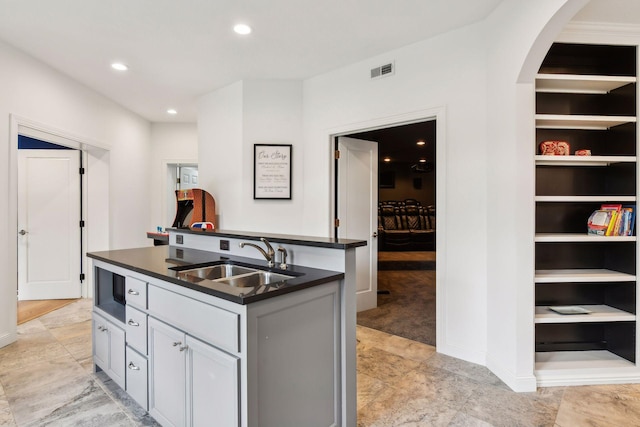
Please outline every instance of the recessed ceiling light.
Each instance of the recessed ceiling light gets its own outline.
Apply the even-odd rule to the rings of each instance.
[[[244,35],[250,34],[252,32],[252,28],[249,26],[245,24],[238,24],[233,27],[233,29],[237,34]]]
[[[426,163],[427,160],[423,158],[422,158],[418,161],[421,163]]]
[[[128,66],[122,63],[116,62],[111,64],[111,67],[116,70],[121,71],[126,71],[128,70]]]
[[[385,162],[390,162],[391,160],[391,158],[390,157],[386,157],[382,160]]]
[[[423,140],[418,140],[416,144],[419,146],[422,146],[426,144],[427,143]]]
[[[169,109],[168,108],[167,113],[171,115],[175,115],[177,114],[177,110],[173,109]]]

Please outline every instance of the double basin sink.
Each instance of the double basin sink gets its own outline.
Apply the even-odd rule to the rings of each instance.
[[[176,277],[181,280],[196,284],[205,281],[211,281],[235,287],[253,287],[273,285],[293,278],[297,276],[267,271],[256,268],[227,263],[196,267],[190,266],[173,268],[176,272]]]

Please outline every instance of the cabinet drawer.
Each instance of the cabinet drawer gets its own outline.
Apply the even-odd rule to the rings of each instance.
[[[127,344],[135,349],[142,354],[147,355],[147,314],[138,310],[132,306],[126,305],[126,320],[125,324],[126,330],[126,338]]]
[[[126,279],[126,289],[125,296],[127,305],[132,305],[139,308],[146,310],[147,308],[147,283],[138,279],[127,276]]]
[[[232,352],[239,352],[239,315],[225,310],[175,293],[155,286],[149,286],[149,314],[159,318],[194,336],[219,348]]]
[[[126,372],[126,391],[136,402],[146,410],[148,410],[148,391],[147,387],[148,373],[148,362],[146,357],[141,355],[132,348],[127,345],[126,352],[126,363],[127,367]]]

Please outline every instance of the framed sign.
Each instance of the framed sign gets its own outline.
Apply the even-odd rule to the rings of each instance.
[[[279,199],[290,200],[291,196],[292,148],[292,144],[254,144],[254,199]]]

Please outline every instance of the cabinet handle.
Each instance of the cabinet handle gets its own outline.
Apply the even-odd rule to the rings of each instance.
[[[141,325],[139,323],[134,321],[133,319],[129,319],[127,323],[128,323],[128,325],[137,327]]]
[[[179,351],[181,352],[189,348],[188,345],[184,345],[186,346],[180,346]]]
[[[135,296],[139,295],[139,292],[135,291],[131,289],[129,289],[128,292],[129,295],[133,295]]]
[[[140,370],[140,368],[136,366],[133,362],[131,362],[128,364],[128,368],[131,370]]]
[[[180,342],[173,342],[173,347],[179,346],[183,343]]]
[[[100,325],[98,325],[97,328],[99,331],[103,331],[104,329],[104,327]]]

